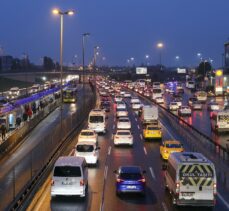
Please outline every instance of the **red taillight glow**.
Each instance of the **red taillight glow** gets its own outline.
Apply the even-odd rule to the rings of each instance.
[[[146,182],[145,178],[141,178],[143,179],[138,180],[138,182],[142,182],[145,183]]]
[[[119,183],[125,181],[123,180],[119,178],[118,177],[116,181]]]
[[[213,190],[215,196],[217,193],[217,186],[215,182],[213,185]]]
[[[55,180],[51,180],[51,186],[53,186],[55,182],[53,181]]]
[[[80,180],[80,186],[84,186],[84,180]]]
[[[180,195],[179,194],[180,188],[180,185],[178,181],[176,184],[176,194]]]

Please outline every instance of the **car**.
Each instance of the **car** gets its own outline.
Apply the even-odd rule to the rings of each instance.
[[[155,102],[159,104],[163,104],[164,102],[164,98],[162,97],[157,97],[155,100]]]
[[[131,98],[131,94],[129,92],[125,92],[124,97],[125,98]]]
[[[125,92],[126,91],[122,90],[121,89],[120,94],[123,98],[125,93]]]
[[[147,90],[143,93],[144,96],[149,97],[151,96],[151,92]]]
[[[188,106],[181,106],[178,110],[178,115],[183,116],[191,116],[191,114],[192,112],[190,107]]]
[[[116,117],[127,117],[128,116],[128,112],[127,109],[122,108],[118,108],[117,110],[116,108]]]
[[[157,124],[149,124],[151,125],[146,125],[146,126],[143,130],[143,137],[145,140],[150,139],[161,139],[162,137],[161,127]]]
[[[102,101],[100,105],[100,108],[106,111],[106,112],[110,112],[110,106],[111,108],[110,103],[109,101]]]
[[[136,103],[140,103],[140,101],[138,97],[132,97],[130,102],[132,103],[130,104]]]
[[[174,152],[183,152],[184,150],[184,148],[180,141],[174,140],[165,140],[160,147],[160,154],[162,158],[162,159],[167,160],[168,160],[170,154]]]
[[[176,103],[178,102],[170,102],[169,106],[169,110],[172,111],[177,111],[179,108],[178,104]]]
[[[114,171],[114,172],[116,175],[116,195],[118,195],[118,196],[122,193],[131,193],[129,192],[136,193],[140,193],[143,195],[145,194],[146,180],[144,176],[145,173],[147,173],[140,168],[142,167],[136,166],[122,166],[118,168],[120,169]]]
[[[133,146],[133,136],[130,131],[131,130],[117,130],[115,134],[114,135],[113,139],[114,143],[115,146],[120,145],[126,145]]]
[[[216,102],[212,102],[208,103],[208,107],[207,105],[209,111],[216,111],[220,110],[219,104]]]
[[[115,95],[114,100],[116,103],[121,102],[123,98],[121,98],[123,97],[119,95]]]
[[[87,196],[88,188],[88,170],[87,168],[85,159],[82,157],[70,156],[66,156],[64,157],[59,157],[57,161],[55,162],[53,171],[52,175],[51,186],[51,196],[52,198],[56,196],[79,196],[83,198]]]
[[[96,144],[98,143],[98,136],[95,132],[94,130],[86,129],[85,129],[81,131],[78,138],[78,142],[82,142],[85,141],[89,142],[89,141]]]
[[[20,89],[17,87],[13,87],[9,90],[7,98],[12,99],[13,99],[17,98],[20,94]]]
[[[30,89],[30,93],[33,94],[38,92],[42,89],[41,88],[40,84],[34,84]]]
[[[203,106],[203,104],[199,101],[195,101],[191,104],[193,105],[191,106],[193,110],[202,110]]]
[[[196,97],[190,97],[188,101],[188,105],[191,106],[192,106],[193,103],[198,101]]]
[[[142,107],[141,103],[137,102],[139,103],[132,103],[131,106],[133,110],[138,110]]]
[[[182,98],[175,97],[177,98],[174,98],[173,102],[176,102],[179,107],[183,106],[182,105]]]
[[[84,157],[86,161],[87,164],[92,164],[96,165],[98,163],[99,155],[99,151],[100,147],[99,147],[94,143],[90,141],[84,141],[82,142],[78,142],[76,146],[75,145],[75,150],[74,155],[80,157]]]
[[[117,121],[117,129],[126,129],[130,130],[131,128],[131,123],[129,119],[130,118],[124,117],[120,117]]]
[[[122,100],[121,102],[117,102],[116,107],[118,109],[126,109],[126,105]]]

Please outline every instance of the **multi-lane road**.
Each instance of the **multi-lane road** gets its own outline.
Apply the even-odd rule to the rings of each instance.
[[[50,194],[51,174],[49,176],[34,198],[29,207],[28,210],[83,210],[81,211],[90,210],[119,211],[126,210],[124,211],[147,210],[162,210],[166,211],[171,210],[177,210],[172,204],[170,194],[164,190],[164,180],[162,167],[163,163],[160,157],[159,149],[160,143],[159,141],[147,142],[144,141],[142,135],[142,128],[141,121],[131,108],[129,100],[125,99],[128,107],[129,115],[132,124],[132,128],[134,139],[134,143],[133,147],[114,147],[112,136],[116,129],[116,119],[114,110],[112,109],[108,116],[107,125],[108,132],[103,136],[99,136],[100,155],[98,167],[89,167],[89,193],[86,199],[82,199],[73,197],[57,197],[51,200]],[[147,187],[145,197],[137,195],[124,195],[120,197],[116,197],[115,184],[115,174],[112,172],[122,165],[140,165],[146,172],[146,181]],[[163,140],[168,139],[181,139],[173,130],[172,126],[161,119],[162,125]],[[221,195],[217,199],[217,203],[214,210],[229,210],[229,205]],[[70,146],[65,150],[64,155],[68,155],[72,154],[72,148],[77,142],[77,137],[75,137]],[[199,210],[201,208],[188,208],[187,207],[178,210]],[[151,102],[145,99],[141,98],[142,104],[150,104]],[[188,146],[184,143],[185,148],[188,152]]]

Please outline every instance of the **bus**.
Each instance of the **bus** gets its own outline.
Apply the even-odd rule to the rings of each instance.
[[[63,90],[63,102],[66,103],[74,103],[76,102],[76,98],[77,90],[76,88],[67,88]]]

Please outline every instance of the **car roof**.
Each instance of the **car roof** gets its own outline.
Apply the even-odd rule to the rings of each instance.
[[[87,129],[83,129],[83,131],[82,129],[80,133],[85,132],[93,132],[94,134],[94,130]]]
[[[95,146],[97,145],[93,142],[89,141],[81,141],[77,143],[76,146],[81,145],[91,145]]]
[[[176,140],[166,140],[165,139],[164,144],[181,144],[181,142]]]
[[[120,172],[123,173],[141,173],[141,167],[137,166],[121,166],[120,168]]]
[[[129,132],[130,134],[130,130],[117,130],[117,132],[115,133],[122,132]]]
[[[63,157],[59,157],[55,164],[55,166],[77,166],[82,165],[83,161],[84,163],[84,159],[83,157],[69,156],[61,156]]]

